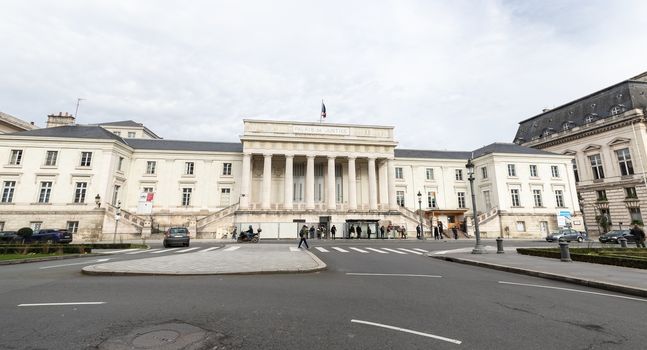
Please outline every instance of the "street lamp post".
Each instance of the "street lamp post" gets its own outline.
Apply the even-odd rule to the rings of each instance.
[[[121,210],[120,206],[122,202],[118,201],[115,213],[115,228],[113,236],[113,244],[117,243],[116,242],[116,236],[119,222],[120,218]]]
[[[583,198],[580,194],[578,194],[578,198],[580,209],[582,216],[582,218],[584,229],[588,236],[589,232],[587,227],[584,205],[585,207],[585,202]]]
[[[423,223],[421,206],[422,200],[422,195],[420,191],[417,194],[419,206],[419,211],[420,229],[420,235],[419,239],[425,240],[424,239],[424,230]]]
[[[481,243],[480,237],[480,233],[478,220],[475,195],[473,183],[475,178],[474,177],[474,165],[471,158],[467,162],[466,166],[468,174],[468,179],[470,183],[471,198],[472,200],[473,218],[474,222],[476,243],[474,249],[472,250],[472,254],[482,254],[486,253]]]

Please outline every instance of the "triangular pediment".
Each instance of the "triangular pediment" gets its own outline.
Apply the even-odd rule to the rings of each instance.
[[[601,145],[591,144],[587,146],[582,150],[585,152],[593,151],[597,151],[601,149]]]
[[[610,146],[612,146],[626,144],[630,143],[631,140],[627,138],[620,137],[616,137],[618,138],[615,138],[607,144]]]
[[[568,149],[564,151],[563,150],[562,154],[567,155],[575,156],[577,153],[577,152],[573,150]]]

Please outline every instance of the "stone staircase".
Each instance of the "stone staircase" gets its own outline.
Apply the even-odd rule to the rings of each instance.
[[[402,216],[403,216],[411,222],[408,223],[409,225],[414,224],[411,226],[415,228],[415,227],[420,224],[420,215],[416,212],[404,207],[398,207],[398,210]],[[426,233],[430,232],[430,224],[423,217],[423,227]]]
[[[226,217],[233,215],[239,208],[239,203],[235,203],[218,211],[208,215],[198,220],[196,224],[198,232],[204,231],[207,226],[217,222]]]
[[[132,213],[120,207],[120,219],[118,225],[118,232],[135,235],[141,235],[147,225],[150,229],[150,224],[147,219]],[[103,232],[108,234],[114,232],[117,225],[115,218],[117,210],[117,207],[107,203],[105,205],[105,213],[103,227]]]

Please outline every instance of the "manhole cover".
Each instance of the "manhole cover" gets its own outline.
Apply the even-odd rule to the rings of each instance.
[[[221,348],[218,345],[227,338],[222,334],[212,332],[186,323],[174,322],[137,328],[132,330],[126,335],[111,337],[100,344],[98,348],[102,350],[134,350],[139,349],[180,350],[191,350],[206,349]]]
[[[140,335],[133,339],[132,344],[134,346],[137,348],[155,348],[166,345],[175,341],[179,337],[182,335],[179,332],[171,330],[156,330],[158,331],[153,331]]]

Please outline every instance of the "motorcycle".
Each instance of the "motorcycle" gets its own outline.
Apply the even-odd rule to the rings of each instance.
[[[260,234],[261,230],[259,228],[258,232],[252,234],[250,238],[247,233],[248,232],[244,232],[240,234],[237,238],[237,243],[249,242],[254,243],[258,243],[260,238]]]

